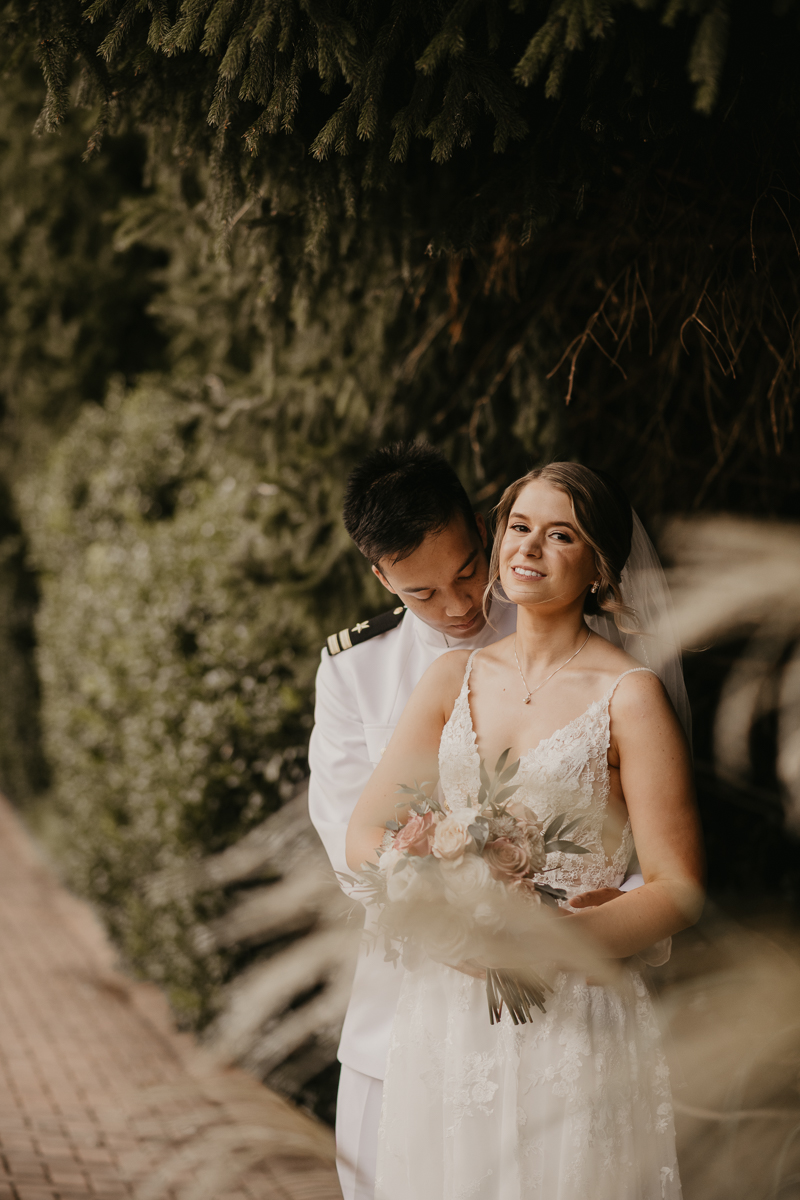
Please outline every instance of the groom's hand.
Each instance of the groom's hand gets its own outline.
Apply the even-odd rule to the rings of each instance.
[[[569,902],[570,907],[581,909],[600,906],[624,894],[620,889],[609,887],[602,888],[591,890],[573,897]]]

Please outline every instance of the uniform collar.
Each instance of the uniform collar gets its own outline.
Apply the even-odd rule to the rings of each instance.
[[[414,633],[424,645],[440,650],[451,649],[474,650],[493,643],[513,632],[516,627],[516,606],[508,601],[495,600],[490,613],[493,625],[487,623],[476,637],[465,639],[446,638],[444,634],[428,625],[408,609],[405,619],[412,621]]]

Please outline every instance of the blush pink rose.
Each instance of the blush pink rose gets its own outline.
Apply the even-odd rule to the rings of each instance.
[[[533,903],[538,904],[542,904],[541,894],[537,891],[533,880],[526,878],[517,878],[507,885],[513,893],[524,898]]]
[[[527,845],[519,845],[506,838],[502,837],[494,840],[486,845],[483,856],[494,878],[502,882],[510,883],[525,876],[530,871],[530,854]]]
[[[472,838],[468,830],[467,821],[469,817],[463,819],[453,814],[448,814],[436,827],[432,851],[434,855],[445,863],[455,867],[461,864],[465,851],[472,842]]]
[[[515,817],[515,819],[524,826],[531,825],[541,826],[535,813],[529,806],[519,801],[513,801],[507,805],[506,811]]]
[[[424,857],[431,853],[431,846],[435,831],[434,816],[432,812],[427,812],[422,815],[413,811],[408,821],[396,834],[393,844],[393,848],[399,851],[407,851],[410,855]]]
[[[518,802],[514,802],[508,806],[508,812],[513,815],[524,838],[527,842],[530,858],[530,869],[535,873],[541,872],[544,868],[546,863],[546,854],[543,835],[543,826],[538,820],[535,813],[525,804]]]

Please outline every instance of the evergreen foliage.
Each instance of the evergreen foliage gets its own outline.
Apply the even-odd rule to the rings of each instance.
[[[637,477],[627,482],[652,510],[695,503],[753,508],[733,479],[753,478],[761,510],[786,512],[794,502],[792,433],[798,351],[797,240],[798,4],[757,6],[743,0],[451,0],[438,4],[283,0],[189,0],[153,3],[9,0],[4,10],[11,60],[35,46],[49,87],[39,128],[56,128],[71,104],[86,104],[99,122],[87,141],[94,154],[109,123],[131,120],[149,135],[149,170],[175,176],[167,191],[198,189],[208,200],[203,218],[224,242],[244,226],[268,283],[258,296],[279,323],[297,305],[321,308],[337,287],[332,271],[353,275],[353,260],[375,252],[391,272],[402,271],[417,312],[417,346],[430,347],[438,379],[455,395],[428,434],[446,441],[450,413],[466,428],[479,487],[502,481],[484,447],[502,427],[511,367],[522,354],[536,363],[537,391],[556,368],[552,393],[574,407],[572,451]],[[401,385],[394,401],[410,402]]]
[[[57,138],[32,138],[30,132],[42,101],[37,69],[28,63],[0,84],[0,471],[0,648],[6,685],[0,690],[0,787],[19,802],[30,799],[47,784],[47,772],[41,753],[38,728],[38,684],[31,660],[37,581],[25,564],[25,536],[16,511],[14,492],[17,481],[33,468],[87,400],[102,401],[111,375],[131,381],[140,370],[158,365],[164,339],[144,310],[157,285],[150,274],[164,256],[133,241],[124,251],[116,250],[108,217],[124,195],[134,198],[140,192],[145,149],[142,139],[130,133],[108,140],[104,159],[86,165],[80,161],[91,125],[86,114],[69,114]]]
[[[442,175],[423,170],[427,145],[433,164],[453,163],[451,185],[467,185],[457,223],[446,210],[429,213],[430,234],[441,244],[470,245],[488,229],[496,233],[510,221],[521,224],[523,244],[552,212],[600,179],[623,151],[640,153],[643,141],[660,142],[687,123],[687,111],[714,112],[725,72],[734,98],[743,67],[769,84],[768,60],[781,40],[797,38],[794,2],[761,12],[744,0],[456,0],[446,2],[343,0],[98,0],[81,4],[78,0],[8,0],[4,11],[7,34],[22,49],[35,44],[48,90],[38,123],[43,132],[58,129],[73,102],[93,106],[98,118],[88,141],[88,154],[99,150],[104,132],[124,111],[168,131],[172,152],[184,156],[198,150],[208,152],[227,213],[248,188],[276,193],[284,179],[301,171],[316,181],[302,199],[311,226],[336,202],[355,212],[371,188],[409,187],[414,177],[443,184]],[[307,156],[319,163],[338,158],[340,169],[308,171]]]

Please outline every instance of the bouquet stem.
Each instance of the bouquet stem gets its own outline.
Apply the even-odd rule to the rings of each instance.
[[[504,1003],[506,1005],[515,1025],[531,1022],[531,1010],[533,1005],[545,1013],[545,995],[552,990],[546,982],[533,972],[516,972],[511,970],[486,968],[486,988],[491,1024],[499,1023]]]

